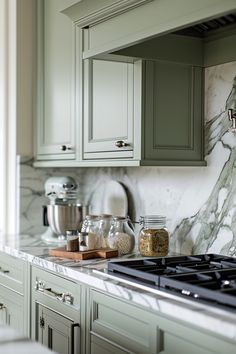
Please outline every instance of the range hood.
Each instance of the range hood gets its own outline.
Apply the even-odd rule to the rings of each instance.
[[[101,54],[111,53],[118,50],[161,36],[171,33],[183,34],[201,37],[212,31],[230,26],[235,26],[236,20],[236,0],[131,0],[82,0],[62,12],[70,17],[75,24],[82,29],[84,41],[86,43],[83,47],[83,58],[95,57]]]
[[[203,38],[208,36],[212,34],[213,33],[217,33],[214,31],[224,30],[228,30],[236,27],[236,12],[217,18],[211,19],[211,20],[200,23],[175,32],[176,34],[187,35]]]

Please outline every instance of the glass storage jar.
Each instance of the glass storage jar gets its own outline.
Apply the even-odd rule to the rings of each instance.
[[[140,216],[140,223],[142,227],[139,234],[139,251],[142,256],[165,256],[168,254],[169,246],[169,235],[168,231],[166,227],[166,217],[158,215],[149,215],[145,216]]]
[[[130,219],[127,217],[113,217],[110,228],[107,241],[110,248],[117,249],[119,254],[119,255],[123,255],[131,253],[133,251],[135,243],[135,236],[130,224]]]
[[[107,214],[101,214],[99,218],[98,225],[98,246],[102,248],[106,248],[108,247],[108,243],[107,240],[109,231],[111,226],[112,216],[113,215]]]
[[[98,215],[87,215],[84,220],[81,228],[81,232],[85,232],[89,234],[89,237],[93,239],[93,241],[95,237],[96,239],[96,245],[94,248],[94,249],[99,247],[97,246],[98,240],[98,223],[99,219]]]

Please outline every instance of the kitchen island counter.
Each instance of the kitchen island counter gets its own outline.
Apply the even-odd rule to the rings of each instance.
[[[190,299],[155,289],[151,289],[146,286],[138,286],[131,282],[125,283],[113,278],[106,274],[107,260],[99,259],[94,259],[78,262],[68,259],[50,257],[48,252],[50,248],[54,248],[57,246],[47,245],[42,242],[40,238],[23,236],[17,241],[0,242],[0,250],[9,255],[19,258],[43,269],[74,281],[79,282],[112,296],[117,297],[135,305],[139,306],[153,313],[157,312],[159,316],[161,315],[191,324],[204,331],[210,331],[216,335],[234,342],[236,347],[236,310],[227,310],[202,303],[194,301]],[[137,257],[135,254],[130,257]]]

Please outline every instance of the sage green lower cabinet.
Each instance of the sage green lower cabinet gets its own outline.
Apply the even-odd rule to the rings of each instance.
[[[29,264],[22,260],[11,256],[4,253],[5,252],[0,252],[0,323],[8,325],[13,328],[28,336],[30,335],[30,329],[29,324],[30,320],[29,315],[30,297],[29,274]]]
[[[125,300],[113,297],[101,292],[92,289],[90,293],[90,309],[91,313],[88,319],[90,321],[90,347],[87,354],[120,354],[124,353],[145,354],[222,354],[220,353],[234,354],[236,346],[234,342],[227,340],[223,337],[217,336],[208,330],[200,329],[196,325],[180,321],[168,316],[163,316],[154,311],[151,312],[146,309],[135,305]]]
[[[4,325],[7,325],[21,332],[22,334],[22,330],[25,334],[26,332],[26,325],[24,315],[24,301],[23,296],[14,292],[14,291],[8,289],[1,285],[0,286],[0,323]]]
[[[39,304],[38,303],[37,314],[37,320],[38,340],[43,344],[54,351],[61,354],[80,353],[79,346],[79,324],[76,324],[71,320]]]
[[[91,342],[91,354],[95,354],[99,347],[101,354],[104,347],[105,353],[122,353],[153,354],[161,351],[160,332],[156,323],[156,316],[150,313],[145,310],[129,304],[125,301],[108,296],[94,290],[91,290],[90,309],[91,307],[91,322],[90,326]]]
[[[80,285],[56,275],[38,268],[32,266],[32,301],[31,305],[32,309],[32,318],[31,322],[32,334],[33,339],[37,340],[49,348],[61,354],[79,354],[84,352],[80,338],[81,326],[80,295]]]

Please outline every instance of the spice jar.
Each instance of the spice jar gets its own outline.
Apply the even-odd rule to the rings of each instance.
[[[94,249],[99,247],[97,246],[98,240],[98,235],[97,237],[98,229],[98,223],[99,219],[98,215],[88,215],[86,216],[81,228],[81,232],[85,232],[88,233],[93,240],[96,239],[96,244],[94,248]]]
[[[66,231],[66,238],[67,242],[66,245],[66,249],[69,253],[70,252],[78,251],[79,247],[78,241],[78,237],[75,231],[68,231],[70,230]]]
[[[139,234],[139,251],[142,256],[165,256],[168,254],[169,244],[169,236],[168,231],[166,227],[166,217],[158,215],[151,215],[147,216],[140,216],[140,223],[142,227]]]
[[[110,230],[108,236],[107,242],[109,247],[118,250],[119,255],[124,255],[132,252],[134,247],[135,241],[134,233],[132,229],[129,224],[130,220],[128,217],[113,217],[111,224]]]
[[[91,250],[96,249],[96,234],[92,233],[83,232],[79,232],[78,234],[78,238],[79,250],[82,251],[87,251]]]
[[[112,219],[112,215],[108,214],[101,214],[99,218],[98,225],[98,247],[105,248],[109,247],[108,246],[108,242],[107,242],[109,230],[110,230]]]

